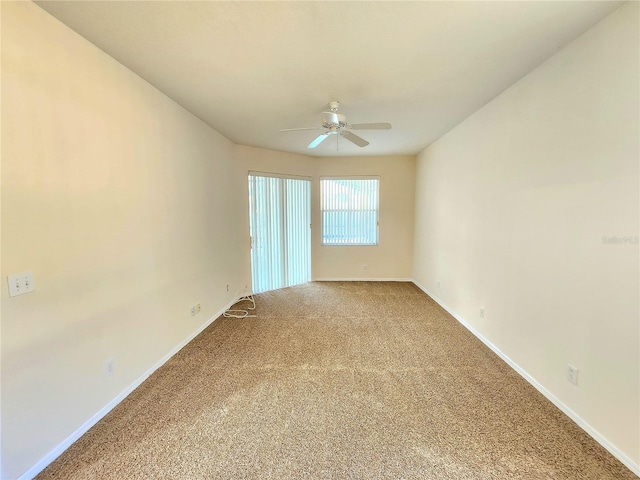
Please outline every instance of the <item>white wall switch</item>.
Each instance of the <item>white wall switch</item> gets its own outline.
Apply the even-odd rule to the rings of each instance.
[[[29,293],[35,290],[34,276],[32,272],[24,272],[24,273],[9,275],[7,278],[9,290],[9,296],[12,297],[24,294]]]
[[[571,383],[577,385],[578,381],[578,374],[579,370],[575,367],[569,364],[567,367],[567,380]]]

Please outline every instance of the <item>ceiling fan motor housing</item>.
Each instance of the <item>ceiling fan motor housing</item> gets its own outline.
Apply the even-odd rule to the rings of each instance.
[[[330,115],[325,116],[324,121],[322,125],[325,128],[335,127],[339,128],[343,128],[347,126],[346,120],[346,116],[337,113],[333,113]]]

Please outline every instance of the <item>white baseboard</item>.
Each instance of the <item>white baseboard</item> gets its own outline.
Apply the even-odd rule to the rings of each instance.
[[[510,358],[472,327],[462,318],[437,297],[431,293],[419,283],[413,279],[413,283],[436,302],[468,330],[503,360],[520,375],[581,428],[636,475],[640,477],[640,465],[636,464],[633,460],[623,453],[607,439],[566,405],[562,402],[534,378]]]
[[[210,325],[223,313],[237,302],[237,298],[230,303],[208,320],[143,374],[85,422],[76,430],[22,475],[18,477],[18,480],[31,480],[49,465],[77,440],[106,415],[140,385],[152,374],[205,329]]]
[[[413,282],[413,279],[409,278],[315,278],[311,281],[325,281],[329,282],[334,281],[354,281],[383,282]]]

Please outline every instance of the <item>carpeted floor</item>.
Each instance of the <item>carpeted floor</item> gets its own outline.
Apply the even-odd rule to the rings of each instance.
[[[615,480],[638,479],[429,298],[410,283],[318,282],[257,295],[257,319],[219,318],[39,475],[37,479],[378,479],[518,479]]]

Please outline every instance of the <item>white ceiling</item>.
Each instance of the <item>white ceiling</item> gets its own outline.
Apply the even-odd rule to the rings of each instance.
[[[39,5],[234,142],[269,149],[322,156],[416,154],[616,8],[623,2],[572,1],[376,2],[350,2],[312,1],[308,2],[110,1],[39,1]],[[319,125],[330,100],[339,100],[350,123],[391,122],[393,130],[357,132],[371,143],[362,149],[342,139],[338,152],[334,136],[312,151],[305,147],[319,132],[313,131],[280,133],[278,129]]]

